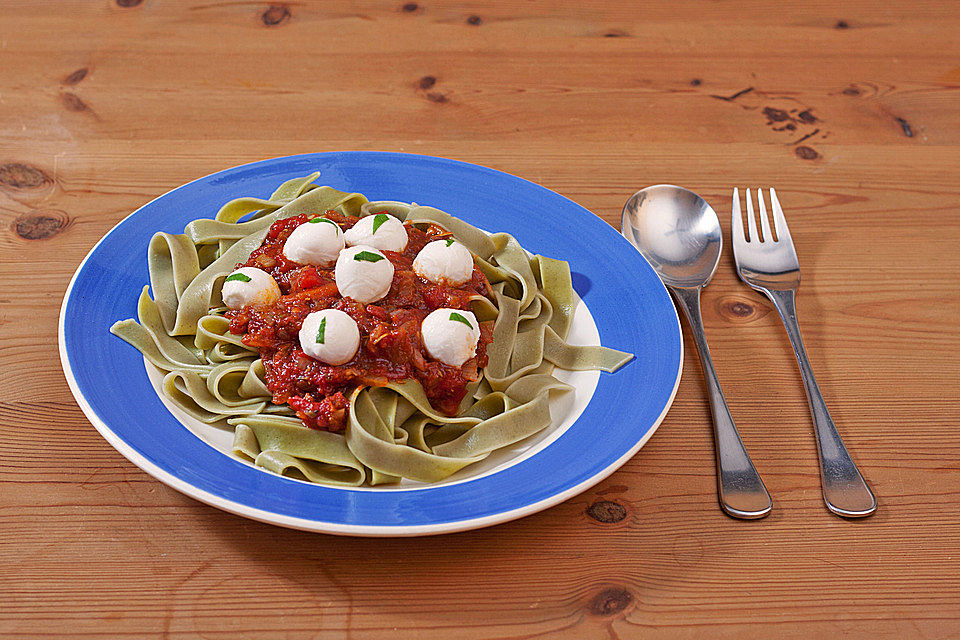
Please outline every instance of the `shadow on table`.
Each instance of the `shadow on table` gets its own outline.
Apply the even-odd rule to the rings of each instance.
[[[265,592],[270,603],[291,599],[291,614],[312,615],[322,629],[391,630],[397,627],[436,637],[457,628],[473,627],[475,637],[554,635],[566,629],[571,637],[609,637],[605,629],[613,623],[633,625],[625,619],[643,600],[651,580],[657,584],[689,580],[704,549],[693,536],[677,541],[669,513],[651,518],[626,499],[627,487],[606,481],[585,494],[543,512],[516,521],[476,531],[416,538],[363,538],[341,537],[292,530],[248,520],[205,507],[201,524],[216,537],[225,554],[216,561],[238,563],[233,587]],[[604,497],[605,488],[617,495]]]

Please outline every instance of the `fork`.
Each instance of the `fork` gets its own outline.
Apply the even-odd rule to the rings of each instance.
[[[739,276],[744,282],[770,299],[780,315],[796,356],[814,424],[819,455],[822,492],[827,508],[836,515],[851,518],[868,516],[876,511],[877,501],[845,447],[823,399],[807,356],[799,327],[795,302],[795,293],[800,283],[799,263],[785,218],[774,188],[769,189],[776,240],[771,232],[762,190],[757,189],[760,229],[758,236],[750,190],[746,189],[747,218],[749,239],[745,238],[740,203],[739,190],[735,188],[733,194],[732,219],[734,255]]]

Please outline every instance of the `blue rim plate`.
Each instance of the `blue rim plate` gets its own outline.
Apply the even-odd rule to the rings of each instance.
[[[658,427],[674,398],[682,369],[682,342],[679,320],[669,295],[649,264],[613,227],[567,198],[521,178],[476,165],[429,156],[376,152],[331,152],[275,158],[228,169],[181,186],[148,203],[121,221],[97,243],[80,265],[67,288],[60,314],[59,345],[63,370],[78,404],[103,437],[134,464],[168,485],[207,504],[257,520],[300,529],[347,535],[398,536],[453,532],[491,525],[531,514],[576,495],[604,479],[636,453]],[[180,233],[189,220],[213,215],[223,203],[238,196],[266,196],[283,180],[321,170],[321,182],[342,190],[361,192],[372,200],[402,200],[433,205],[484,229],[510,232],[529,251],[569,261],[577,289],[596,322],[602,344],[637,355],[616,374],[602,374],[593,396],[576,422],[547,448],[502,471],[464,482],[410,491],[364,491],[313,485],[267,473],[221,453],[192,434],[167,411],[151,386],[140,353],[107,332],[115,320],[135,317],[137,296],[148,279],[145,247],[156,230]]]

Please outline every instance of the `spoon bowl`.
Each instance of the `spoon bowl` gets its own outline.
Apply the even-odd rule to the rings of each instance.
[[[702,287],[710,282],[718,266],[722,248],[722,235],[718,216],[706,201],[691,191],[672,185],[655,185],[634,193],[623,206],[621,233],[634,245],[654,268],[664,283],[669,286],[685,288]]]

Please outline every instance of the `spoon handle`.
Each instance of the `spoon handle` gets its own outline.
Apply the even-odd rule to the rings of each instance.
[[[700,288],[668,287],[675,297],[689,323],[698,351],[712,409],[716,450],[716,463],[718,483],[718,496],[722,508],[730,516],[743,519],[755,519],[765,517],[772,510],[772,499],[745,449],[723,395],[707,344],[702,321],[700,302]]]

